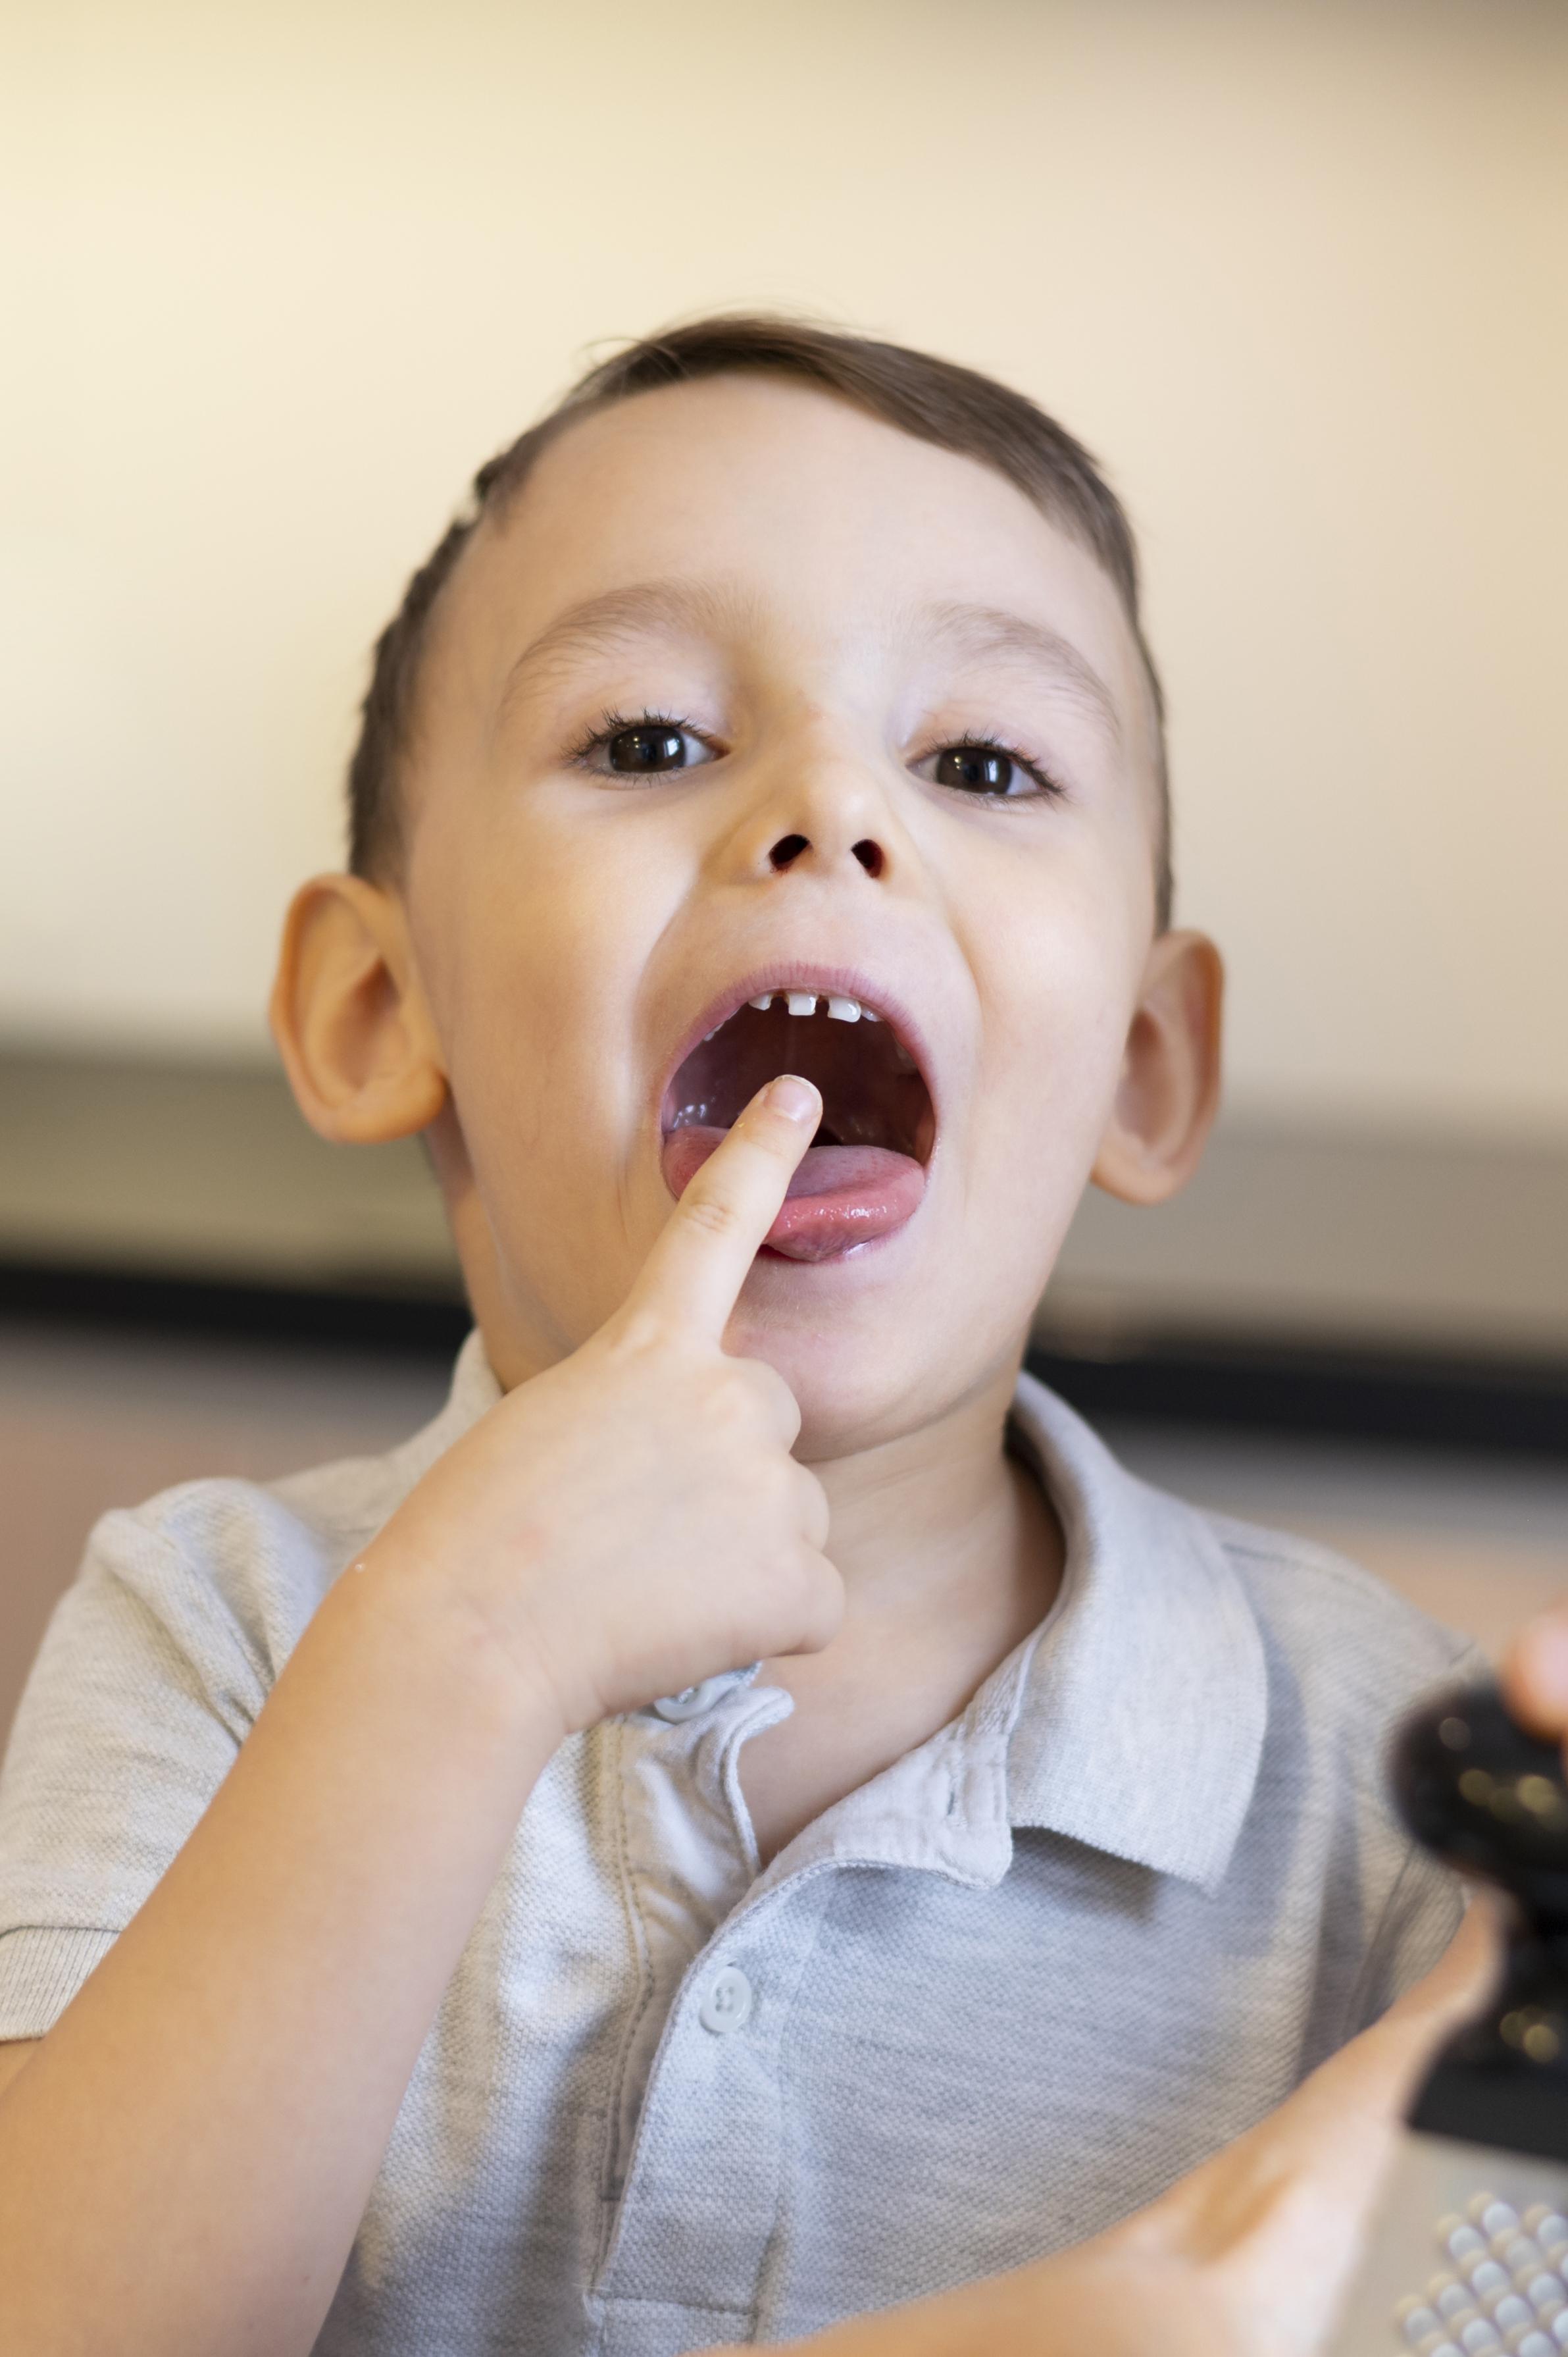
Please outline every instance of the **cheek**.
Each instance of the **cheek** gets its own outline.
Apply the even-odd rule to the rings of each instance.
[[[992,924],[972,955],[983,1008],[982,1063],[974,1109],[984,1157],[1005,1156],[1021,1186],[1035,1193],[1028,1173],[1076,1190],[1085,1180],[1112,1106],[1141,965],[1137,945],[1116,896],[1088,888],[1057,890],[1004,924]]]
[[[534,1194],[550,1177],[580,1170],[586,1157],[604,1167],[607,1146],[624,1133],[635,1092],[628,1021],[658,917],[646,872],[624,874],[618,844],[585,844],[547,825],[518,826],[453,861],[450,921],[441,930],[435,1012],[448,1056],[455,1101],[478,1163],[503,1156],[509,1167],[506,1192]]]

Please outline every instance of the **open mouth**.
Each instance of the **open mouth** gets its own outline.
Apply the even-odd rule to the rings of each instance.
[[[788,1195],[763,1248],[784,1258],[815,1261],[837,1256],[891,1232],[911,1216],[923,1196],[936,1125],[931,1098],[921,1071],[892,1021],[856,998],[795,987],[765,992],[736,1010],[686,1057],[667,1091],[662,1112],[662,1168],[670,1191],[678,1198],[749,1101],[767,1082],[788,1071],[813,1082],[824,1101],[822,1122],[789,1185]]]

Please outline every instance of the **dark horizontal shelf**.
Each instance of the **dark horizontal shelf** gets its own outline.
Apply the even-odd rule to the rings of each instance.
[[[1029,1368],[1088,1417],[1135,1417],[1240,1429],[1346,1437],[1459,1451],[1498,1453],[1568,1460],[1568,1365],[1356,1350],[1329,1351],[1287,1340],[1275,1343],[1173,1337],[1155,1338],[1103,1359],[1036,1349],[1029,1353]]]
[[[449,1290],[376,1284],[308,1286],[197,1275],[0,1259],[0,1318],[251,1340],[268,1340],[343,1350],[383,1349],[413,1355],[451,1357],[474,1322],[463,1298]]]
[[[1127,1341],[1109,1353],[1040,1346],[1030,1352],[1030,1369],[1085,1414],[1337,1437],[1568,1459],[1568,1363],[1399,1352],[1170,1334]],[[291,1286],[29,1261],[0,1261],[0,1318],[448,1358],[471,1323],[465,1303],[451,1291],[399,1285]]]

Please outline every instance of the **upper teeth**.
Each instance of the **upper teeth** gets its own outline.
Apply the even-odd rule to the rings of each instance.
[[[826,1009],[829,1018],[846,1022],[880,1020],[873,1011],[852,997],[829,993],[826,996]],[[793,1017],[810,1017],[815,1014],[819,1002],[819,994],[808,991],[788,991],[783,994],[789,1014]],[[749,1004],[760,1012],[769,1010],[778,994],[769,992],[753,998]]]

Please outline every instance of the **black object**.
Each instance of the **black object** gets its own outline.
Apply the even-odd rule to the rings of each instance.
[[[1568,2162],[1568,1788],[1558,1747],[1529,1736],[1510,1717],[1495,1684],[1488,1684],[1455,1692],[1414,1714],[1396,1738],[1391,1765],[1394,1794],[1407,1824],[1423,1845],[1470,1878],[1495,1883],[1510,1897],[1515,1908],[1502,1982],[1482,2016],[1453,2038],[1439,2057],[1409,2113],[1412,2127],[1448,2137]]]

